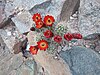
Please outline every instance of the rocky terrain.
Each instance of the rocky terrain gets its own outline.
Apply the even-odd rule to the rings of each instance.
[[[44,17],[44,15],[49,14],[53,15],[56,21],[56,24],[63,24],[69,29],[65,32],[77,33],[77,32],[82,34],[83,35],[83,39],[78,40],[74,40],[70,42],[61,49],[61,47],[59,47],[59,50],[56,50],[60,53],[59,54],[55,56],[51,56],[53,57],[52,59],[47,61],[47,62],[51,62],[53,60],[58,62],[52,62],[52,66],[58,65],[60,63],[57,61],[65,62],[61,65],[67,65],[66,67],[68,70],[67,75],[100,75],[100,1],[98,0],[38,0],[12,0],[0,0],[0,53],[0,75],[53,75],[53,73],[49,73],[54,69],[52,68],[46,69],[45,67],[49,68],[48,67],[48,65],[51,65],[51,63],[41,62],[44,60],[35,61],[33,56],[28,53],[24,54],[29,58],[26,59],[23,54],[23,52],[18,45],[20,45],[21,44],[15,45],[19,42],[24,41],[27,36],[23,34],[29,31],[30,31],[30,26],[31,28],[34,24],[34,23],[31,18],[33,14],[38,12],[38,13],[42,14],[42,17]],[[42,56],[40,52],[40,55],[35,59],[42,59]],[[63,71],[63,66],[61,70],[56,69],[55,72],[59,71]]]

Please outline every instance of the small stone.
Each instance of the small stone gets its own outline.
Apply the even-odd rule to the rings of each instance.
[[[17,54],[21,52],[21,48],[20,45],[21,47],[21,42],[17,43],[16,43],[13,48],[14,52],[14,54]]]
[[[11,32],[7,32],[7,35],[10,36],[11,36]]]
[[[57,59],[59,57],[56,56],[53,58]]]
[[[88,48],[91,47],[89,45],[85,45],[87,49]]]
[[[69,43],[69,46],[73,45],[71,44],[73,43]]]
[[[26,48],[26,51],[29,51],[30,45],[28,44]]]
[[[21,15],[23,13],[21,12],[20,12],[16,15]]]
[[[13,33],[14,37],[16,34],[17,33]]]
[[[100,50],[100,45],[96,45],[95,51],[99,52]]]
[[[31,57],[28,57],[28,60],[34,60],[33,56],[31,54]]]
[[[77,18],[78,15],[76,14],[71,15],[75,18]]]
[[[39,72],[42,73],[43,73],[43,71],[42,66],[40,69],[39,67]]]
[[[70,16],[70,18],[71,20],[76,19],[74,17]]]
[[[77,45],[76,41],[74,44],[73,42],[73,45]]]
[[[62,51],[66,51],[67,47],[68,48],[67,44],[62,50]]]
[[[61,46],[58,46],[58,51],[57,49],[58,53],[61,51]]]
[[[95,45],[90,45],[90,48],[94,50],[96,47]]]
[[[21,11],[25,9],[22,7],[19,8],[20,12]]]

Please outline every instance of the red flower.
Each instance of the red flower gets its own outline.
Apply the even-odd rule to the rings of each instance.
[[[60,43],[62,41],[62,37],[58,35],[57,34],[54,38],[54,41],[58,43]]]
[[[38,20],[36,23],[36,28],[40,28],[39,29],[43,27],[43,25],[44,25],[42,20]]]
[[[37,14],[34,14],[32,18],[33,20],[33,21],[37,22],[37,21],[42,19],[40,14],[39,13],[35,13]]]
[[[65,34],[64,33],[64,37],[67,41],[71,41],[73,39],[73,35],[69,33]]]
[[[72,36],[73,34],[73,38],[78,39],[82,39],[82,35],[78,33],[73,33]]]
[[[45,51],[48,47],[48,42],[45,40],[40,40],[38,43],[37,41],[38,47],[40,50],[44,50]]]
[[[52,24],[53,24],[55,20],[53,16],[48,15],[44,17],[44,24],[47,26],[52,26]]]
[[[30,46],[29,51],[30,49],[30,51],[33,55],[37,54],[38,50],[37,46]]]
[[[44,36],[47,38],[49,38],[53,37],[53,33],[49,30],[47,30],[44,32]]]

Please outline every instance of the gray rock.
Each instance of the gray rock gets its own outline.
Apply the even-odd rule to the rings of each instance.
[[[24,61],[21,53],[20,53],[16,55],[12,54],[9,49],[6,45],[0,35],[0,75],[35,75],[35,71],[37,70],[36,67],[36,62],[35,64],[34,60],[26,60]]]
[[[73,13],[76,13],[74,12],[78,9],[79,5],[79,0],[69,0],[71,1],[67,0],[59,0],[61,1],[57,0],[47,0],[49,1],[45,1],[44,3],[34,6],[30,11],[31,14],[37,13],[38,12],[42,14],[44,16],[47,14],[53,15],[56,21],[68,21],[70,17]]]
[[[15,43],[15,37],[13,36],[9,36],[8,37],[7,32],[11,32],[8,30],[6,30],[0,29],[0,35],[2,38],[7,47],[9,48],[10,52],[14,52],[12,50]]]
[[[11,22],[11,18],[5,18],[5,20],[4,18],[0,24],[0,29],[1,29],[10,24]]]
[[[23,64],[17,71],[18,71],[17,74],[22,75],[35,75],[35,71],[37,70],[36,67],[36,63],[32,60],[26,60]]]
[[[0,0],[0,24],[2,22],[5,17],[4,10],[6,1],[5,3],[5,0]]]
[[[100,75],[100,55],[99,55],[93,51],[93,50],[82,47],[71,47],[73,48],[69,50],[64,52],[64,51],[60,53],[60,56],[64,59],[66,63],[68,63],[73,75]]]
[[[83,38],[85,40],[95,40],[100,39],[100,33],[93,33],[95,34],[91,34]]]
[[[100,3],[100,0],[95,0],[99,3]]]
[[[83,36],[84,36],[95,33],[100,33],[100,3],[97,2],[99,1],[100,2],[99,0],[81,0],[80,3],[79,16],[79,29]]]
[[[63,21],[68,21],[69,20],[71,15],[75,13],[77,11],[78,11],[79,6],[80,4],[80,0],[66,0],[63,5],[60,16],[60,20]]]
[[[43,17],[48,14],[51,15],[53,15],[56,21],[59,21],[60,19],[60,15],[63,5],[65,1],[66,0],[59,0],[61,1],[57,0],[49,0],[47,1],[46,1],[40,4],[35,5],[30,11],[31,14],[33,15],[33,14],[38,12],[38,13],[42,14]]]
[[[8,48],[4,42],[1,36],[0,37],[0,64],[3,58],[4,59],[10,52]],[[9,57],[8,56],[8,58],[9,58]]]
[[[23,11],[25,12],[19,12],[21,13],[16,16],[17,17],[12,18],[13,23],[14,22],[20,33],[23,33],[28,32],[34,23],[33,23],[31,14],[27,11]]]
[[[8,0],[5,2],[7,2],[5,7],[5,11],[7,16],[11,15],[11,14],[14,10],[18,8],[18,9],[22,9],[23,8],[25,10],[29,10],[33,7],[38,4],[40,4],[48,0],[38,0],[40,1],[34,0],[23,0],[25,1],[21,0]]]
[[[14,14],[15,12],[16,14],[17,15],[13,18],[12,19],[16,26],[20,32],[20,33],[24,33],[29,31],[33,24],[34,24],[32,20],[32,15],[27,11],[29,10],[36,5],[40,4],[48,0],[38,0],[40,1],[32,0],[23,0],[25,1],[21,0],[7,0],[7,2],[5,8],[5,13],[7,17],[10,15]]]

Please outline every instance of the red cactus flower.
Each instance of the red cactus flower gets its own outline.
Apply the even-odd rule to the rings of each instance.
[[[38,50],[37,46],[30,46],[30,48],[29,49],[32,54],[35,55],[37,54]]]
[[[69,33],[65,34],[64,33],[64,37],[67,41],[71,41],[73,39],[73,35]]]
[[[45,40],[40,40],[38,43],[37,41],[38,47],[40,50],[44,50],[45,51],[48,47],[48,42]]]
[[[48,15],[44,17],[44,24],[47,26],[52,26],[52,25],[55,21],[54,17],[49,15]]]
[[[62,41],[62,37],[58,35],[54,36],[54,41],[58,43],[60,43]]]
[[[36,23],[36,28],[40,29],[40,27],[41,29],[44,25],[42,20],[38,20]]]
[[[35,13],[37,14],[34,14],[32,18],[33,20],[33,21],[37,22],[37,21],[42,19],[40,14],[39,13]]]
[[[82,39],[82,35],[78,33],[73,33],[72,36],[73,34],[73,38],[78,39]]]
[[[47,29],[44,33],[44,35],[46,38],[50,38],[54,36],[53,35],[52,31],[48,30]]]

